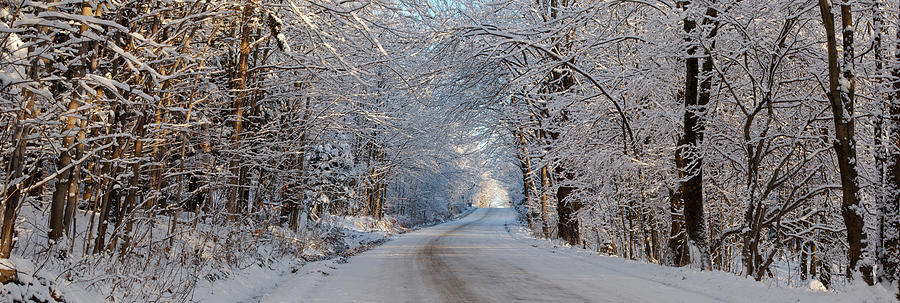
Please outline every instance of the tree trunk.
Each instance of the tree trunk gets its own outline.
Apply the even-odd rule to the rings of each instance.
[[[580,242],[579,227],[579,223],[576,216],[581,206],[580,200],[570,198],[571,193],[573,192],[575,188],[571,186],[560,185],[557,191],[556,197],[558,202],[557,210],[558,218],[558,237],[564,240],[571,245],[578,245]],[[573,175],[566,173],[567,178],[573,177]]]
[[[711,269],[706,221],[704,210],[703,185],[703,147],[707,110],[707,106],[710,100],[712,61],[711,54],[704,50],[703,74],[700,73],[700,65],[697,53],[699,46],[701,33],[695,33],[700,29],[691,17],[687,16],[684,20],[684,30],[687,36],[685,88],[684,98],[685,102],[684,123],[684,144],[679,147],[682,159],[682,166],[678,168],[685,173],[680,189],[680,197],[683,201],[683,210],[686,230],[689,240],[689,245],[695,246],[699,255],[702,269],[706,270]],[[703,24],[708,26],[717,15],[717,11],[708,7]],[[680,3],[685,11],[691,5],[691,1],[685,1]],[[707,38],[715,38],[715,24],[712,31],[708,34]]]
[[[131,235],[134,218],[133,217],[133,212],[136,208],[136,202],[140,191],[140,181],[142,173],[141,166],[143,162],[143,142],[142,140],[145,135],[145,125],[146,117],[143,113],[139,113],[135,127],[135,139],[133,149],[133,155],[135,159],[132,165],[132,174],[129,183],[129,190],[122,208],[120,212],[121,220],[125,226],[123,233],[123,241],[121,245],[121,252],[125,253],[128,247],[131,243]],[[177,218],[172,219],[177,221]],[[143,201],[143,194],[141,196]]]
[[[896,32],[895,58],[894,65],[891,69],[893,83],[884,86],[886,90],[884,96],[884,106],[887,110],[884,121],[884,131],[886,140],[883,147],[884,173],[884,194],[880,199],[881,226],[880,230],[881,238],[881,248],[878,255],[881,271],[880,280],[885,284],[896,283],[900,286],[900,62],[900,31]],[[875,15],[879,17],[876,23],[880,28],[884,25],[880,17],[882,13],[879,8]],[[877,35],[879,44],[881,31],[878,31]],[[880,75],[887,75],[882,68]],[[900,300],[900,288],[896,297]]]
[[[228,200],[226,206],[229,221],[235,221],[238,210],[242,207],[244,195],[243,184],[244,171],[241,167],[238,154],[241,144],[243,129],[244,104],[247,97],[248,63],[250,51],[250,35],[252,30],[252,26],[250,21],[254,9],[252,3],[244,6],[241,19],[242,23],[240,37],[240,52],[236,66],[236,70],[234,82],[237,96],[234,102],[235,116],[233,123],[233,138],[234,142],[232,159],[230,165],[232,176],[231,184],[232,186],[231,195]]]
[[[683,209],[684,205],[681,196],[681,183],[678,189],[669,191],[671,224],[667,247],[668,251],[666,258],[666,265],[680,267],[688,264],[690,259],[690,252],[687,246],[687,235],[685,231]],[[685,176],[683,158],[681,152],[681,148],[676,148],[674,161],[677,169],[678,178],[683,180]],[[679,138],[677,146],[682,146],[685,142]]]
[[[30,89],[22,89],[22,108],[17,112],[15,117],[12,138],[15,143],[6,167],[6,179],[3,184],[5,188],[0,195],[0,220],[0,260],[7,259],[11,256],[11,252],[16,240],[15,233],[15,224],[24,194],[21,192],[33,183],[33,178],[28,178],[24,181],[17,181],[24,177],[24,170],[27,160],[26,149],[31,131],[29,126],[25,121],[39,114],[35,104],[37,96]],[[0,284],[4,284],[17,281],[17,270],[6,266],[10,262],[3,262],[4,265],[0,266]],[[40,64],[41,58],[36,58],[31,61],[27,71],[29,79],[37,79],[41,76],[44,65]],[[39,170],[40,162],[34,166],[34,170]],[[35,47],[33,46],[28,49],[29,53],[33,52]],[[46,28],[40,28],[42,33],[46,32]],[[11,180],[17,184],[10,184]]]
[[[72,238],[74,241],[74,229],[75,219],[74,215],[78,202],[78,191],[82,183],[81,176],[81,165],[74,165],[71,170],[71,175],[68,182],[69,186],[64,218],[63,224],[67,233],[72,232]],[[77,142],[75,148],[75,158],[80,159],[84,153],[85,130],[86,122],[82,120],[80,128],[77,135]]]
[[[105,241],[113,204],[119,200],[118,190],[116,186],[119,171],[118,160],[123,152],[125,141],[122,137],[109,140],[119,140],[109,158],[109,163],[105,164],[101,181],[98,185],[97,195],[103,194],[97,199],[100,199],[100,208],[99,221],[97,227],[97,236],[95,240],[94,254],[103,252],[107,250]],[[119,112],[114,119],[119,120]],[[106,179],[104,183],[103,179]]]
[[[64,225],[66,204],[68,199],[72,170],[66,168],[72,161],[72,154],[75,137],[72,133],[77,123],[77,119],[79,103],[76,96],[70,96],[65,116],[65,122],[62,127],[61,132],[64,136],[62,141],[60,152],[57,158],[56,165],[58,170],[65,169],[59,174],[56,180],[54,192],[52,196],[49,220],[49,226],[48,239],[52,244],[61,237],[66,229]],[[77,71],[84,66],[80,66],[80,68],[74,68],[65,73],[67,77],[77,76],[81,76],[82,71]],[[52,95],[57,96],[63,89],[57,84],[50,84]],[[80,51],[82,55],[86,50],[83,44]],[[56,10],[52,6],[49,10]],[[55,36],[64,38],[61,39],[67,39],[63,36]],[[51,41],[58,42],[56,38]],[[78,73],[73,75],[71,72]]]
[[[520,167],[522,173],[523,187],[523,202],[526,206],[524,210],[526,213],[526,219],[529,226],[529,230],[534,230],[532,212],[531,208],[527,206],[530,201],[532,200],[530,196],[536,187],[534,183],[533,175],[533,171],[527,146],[527,141],[525,135],[525,128],[521,127],[519,133],[521,146]]]
[[[548,192],[550,184],[549,173],[546,165],[541,168],[541,178],[542,182],[541,195],[541,207],[542,229],[542,233],[545,238],[550,238],[548,210]]]
[[[68,117],[65,118],[66,122],[61,131],[64,135],[60,154],[57,160],[56,170],[60,170],[65,169],[59,175],[56,181],[55,188],[52,198],[49,221],[50,230],[48,236],[51,243],[59,239],[64,233],[65,228],[64,224],[65,210],[69,193],[71,170],[66,168],[72,162],[71,153],[73,150],[75,137],[72,133],[77,123],[76,115],[79,103],[76,99],[72,99],[68,104]]]
[[[566,169],[564,159],[558,159],[558,163],[554,167],[554,173],[557,179],[558,186],[556,191],[557,211],[557,236],[571,245],[578,245],[580,241],[580,237],[578,228],[579,224],[577,217],[577,213],[581,207],[581,202],[576,198],[570,196],[577,189],[569,183],[575,179],[575,174],[571,171]],[[574,78],[570,72],[554,72],[551,78],[551,85],[555,86],[553,90],[556,92],[564,92],[574,85]],[[557,127],[562,128],[566,127],[568,120],[566,113],[561,113],[560,123]],[[558,130],[548,132],[553,142],[559,140],[560,134]]]
[[[28,132],[27,126],[20,124],[16,126],[14,137],[16,144],[5,169],[9,174],[5,183],[8,187],[1,198],[0,209],[2,212],[2,225],[0,225],[0,260],[7,259],[11,256],[11,252],[14,245],[15,223],[19,205],[22,195],[23,184],[19,183],[14,186],[9,186],[9,180],[15,180],[20,179],[23,175],[26,158],[25,155],[26,140]],[[7,268],[5,265],[0,265],[0,284],[5,284],[10,282],[17,281],[17,273],[15,268]],[[19,121],[24,120],[25,113],[20,113]]]
[[[845,3],[841,5],[841,14],[843,33],[843,63],[838,63],[838,57],[834,17],[829,0],[819,0],[819,4],[827,39],[826,44],[828,56],[828,69],[830,89],[828,96],[832,109],[836,140],[834,144],[839,167],[842,190],[842,202],[841,211],[847,231],[848,253],[848,278],[857,271],[861,272],[864,280],[869,284],[873,284],[871,260],[864,260],[860,263],[864,252],[868,252],[866,236],[864,228],[863,212],[860,208],[860,203],[855,136],[855,119],[854,115],[855,81],[852,71],[853,45],[853,33],[851,10],[850,5]]]
[[[56,240],[65,232],[70,231],[74,222],[74,213],[76,208],[80,178],[80,165],[76,165],[67,171],[61,174],[57,181],[51,208],[50,229],[50,240]],[[77,117],[81,115],[78,110],[80,105],[75,96],[68,104],[68,115],[63,130],[64,137],[63,142],[63,148],[59,159],[58,168],[64,167],[72,162],[72,148],[76,159],[80,158],[83,152],[85,135],[84,128],[80,127],[77,133],[77,145],[72,146],[76,141],[71,131],[80,123]],[[92,69],[92,64],[98,55],[96,51],[92,56],[84,59],[81,65],[76,68],[71,69],[75,77],[83,77],[89,69]],[[83,42],[79,50],[79,56],[86,56],[92,48],[93,42]],[[86,3],[81,3],[81,16],[93,16],[92,7]],[[59,204],[64,204],[61,223],[57,215]],[[82,34],[88,29],[87,24],[82,24],[80,30]],[[80,95],[85,95],[83,89],[79,88]],[[61,224],[63,229],[59,230]],[[66,202],[58,201],[58,199]]]

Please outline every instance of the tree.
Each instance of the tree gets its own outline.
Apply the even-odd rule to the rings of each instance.
[[[874,48],[875,66],[879,85],[876,92],[876,102],[877,106],[875,126],[876,170],[878,177],[876,192],[877,204],[880,212],[879,225],[879,236],[880,242],[877,246],[877,265],[879,269],[878,281],[886,284],[897,283],[900,279],[900,163],[900,139],[898,135],[900,131],[900,65],[896,65],[896,60],[900,60],[900,31],[896,32],[897,38],[895,47],[895,65],[890,66],[884,43],[884,37],[887,32],[885,25],[883,1],[878,0],[873,3]],[[887,76],[889,68],[892,76]],[[900,290],[897,297],[900,298]]]
[[[685,75],[684,102],[685,110],[683,132],[683,145],[678,146],[681,166],[677,168],[684,173],[684,181],[680,184],[678,198],[683,199],[683,214],[685,222],[685,228],[691,245],[697,248],[702,269],[711,269],[708,235],[704,210],[703,179],[703,147],[706,125],[706,116],[710,114],[708,106],[710,101],[712,77],[713,61],[710,49],[714,47],[714,42],[708,47],[699,45],[702,41],[700,37],[707,39],[715,39],[718,25],[716,20],[718,13],[715,7],[710,6],[706,7],[702,23],[703,27],[698,28],[696,21],[691,17],[690,11],[695,9],[691,1],[682,1],[679,6],[688,13],[683,22],[686,35]],[[703,57],[702,70],[699,61]],[[701,28],[711,28],[708,32]],[[703,53],[698,55],[698,49]],[[714,1],[709,5],[715,5]]]
[[[841,17],[843,60],[838,63],[838,57],[834,17],[830,1],[820,0],[819,4],[827,42],[829,89],[826,94],[831,104],[836,140],[834,146],[839,166],[842,189],[842,198],[841,211],[847,231],[848,247],[848,277],[859,271],[867,284],[873,284],[871,258],[863,255],[868,253],[868,243],[865,231],[859,193],[855,131],[855,114],[854,110],[856,81],[853,73],[854,41],[854,34],[851,5],[845,2],[840,5]]]

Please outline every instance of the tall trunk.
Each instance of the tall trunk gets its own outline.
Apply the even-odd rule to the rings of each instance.
[[[557,179],[558,184],[556,192],[557,209],[557,236],[571,245],[578,245],[580,241],[579,228],[578,230],[579,223],[576,216],[581,207],[581,202],[576,198],[570,196],[577,189],[569,183],[575,179],[575,175],[572,171],[565,168],[564,159],[559,159],[558,163],[554,166],[554,174]],[[575,83],[570,74],[566,76],[561,76],[562,88],[557,88],[561,91],[565,91]],[[550,136],[553,141],[559,140],[560,134],[556,131],[550,131]],[[563,113],[562,123],[568,122]],[[566,125],[559,125],[560,128]]]
[[[576,216],[581,207],[581,202],[569,196],[577,189],[570,184],[576,175],[567,166],[565,159],[559,159],[553,169],[558,184],[556,193],[557,209],[557,235],[571,245],[579,245],[580,237],[578,227],[579,223]],[[549,93],[563,93],[568,91],[575,85],[575,79],[572,70],[560,68],[551,72],[545,84]],[[569,53],[572,47],[573,33],[570,29],[553,47],[553,51],[559,55],[565,55]],[[562,8],[566,8],[571,4],[569,0],[551,0],[550,7],[550,20],[559,20],[559,13]],[[564,109],[559,118],[559,124],[556,129],[549,131],[549,136],[552,141],[558,140],[562,129],[568,121],[567,114]],[[568,63],[573,64],[575,58],[571,58]]]
[[[71,169],[66,169],[57,176],[55,187],[52,197],[50,210],[48,239],[52,243],[59,239],[64,233],[65,227],[64,225],[65,209],[69,193],[69,183],[71,179]],[[56,170],[65,169],[72,161],[71,153],[73,150],[74,139],[75,137],[72,133],[74,128],[77,123],[77,110],[79,106],[79,102],[75,96],[68,96],[71,98],[67,104],[67,111],[64,124],[61,129],[63,136],[62,145],[56,163]],[[51,93],[55,98],[62,89],[59,84],[50,84]],[[63,36],[57,36],[50,41],[59,42],[57,39]],[[66,73],[66,77],[77,76],[81,76]],[[51,11],[56,9],[51,6]],[[82,46],[82,52],[86,48]],[[73,72],[78,69],[72,69]],[[58,100],[62,102],[66,100]]]
[[[306,147],[306,140],[308,131],[307,126],[308,128],[310,109],[309,107],[310,103],[309,98],[305,98],[304,114],[301,122],[304,129],[302,132],[297,145],[300,149],[300,153],[296,157],[295,164],[300,176],[299,180],[303,180],[303,176],[305,173],[304,166]],[[304,195],[303,190],[298,190],[296,201],[290,207],[289,228],[296,232],[299,230],[299,225],[301,210],[301,206],[303,205]],[[299,85],[295,85],[296,87],[300,87]]]
[[[688,264],[690,259],[690,252],[687,246],[687,235],[685,229],[685,224],[683,210],[684,206],[684,202],[681,196],[682,191],[681,187],[682,185],[680,182],[678,188],[673,190],[671,188],[669,194],[670,203],[669,208],[671,219],[670,233],[668,238],[667,247],[668,252],[666,258],[666,265],[680,267]],[[680,148],[676,148],[675,153],[674,160],[677,171],[678,179],[685,179],[684,160]],[[679,139],[676,146],[684,146],[683,139]],[[679,94],[682,98],[684,94]]]
[[[153,144],[150,155],[153,163],[149,172],[149,198],[143,202],[143,209],[150,210],[158,206],[160,202],[161,190],[163,187],[163,175],[162,173],[165,168],[163,156],[168,146],[164,144]],[[161,98],[154,112],[154,118],[153,123],[155,125],[157,140],[165,142],[168,134],[168,130],[162,130],[162,124],[168,122],[166,110],[171,104],[165,104]],[[187,138],[184,138],[182,145],[181,152],[182,156],[181,160],[182,172],[184,171],[185,154],[185,150],[187,143]],[[199,194],[194,192],[198,189],[194,187],[190,192],[189,202],[197,203]],[[193,185],[197,183],[197,179],[195,175],[191,174],[190,181]],[[161,69],[161,74],[166,75],[165,69]],[[171,99],[170,95],[164,99]],[[190,105],[187,110],[191,110]],[[188,209],[194,209],[189,206]],[[173,66],[172,70],[176,69]]]
[[[60,173],[55,185],[55,189],[52,198],[49,221],[50,230],[48,236],[49,240],[53,242],[59,239],[64,233],[65,228],[64,224],[65,210],[69,192],[69,184],[72,170],[67,168],[72,161],[71,153],[73,152],[75,137],[73,133],[77,120],[76,116],[79,103],[76,99],[71,99],[68,104],[68,117],[65,118],[66,122],[62,129],[62,133],[65,135],[62,141],[62,148],[59,156],[57,160],[57,169],[66,169]]]
[[[69,179],[69,187],[66,205],[63,225],[65,226],[65,231],[72,234],[72,239],[74,239],[74,229],[75,219],[74,215],[78,202],[78,191],[81,187],[82,182],[81,169],[81,165],[77,165],[72,168],[71,175]],[[80,159],[84,153],[84,143],[86,136],[84,129],[86,125],[86,121],[82,120],[77,136],[77,142],[75,148],[75,157]]]
[[[382,179],[382,182],[379,182],[378,192],[377,213],[376,219],[378,220],[382,220],[384,216],[384,203],[386,195],[386,185]]]
[[[564,159],[559,159],[558,163],[554,167],[554,172],[557,179],[558,185],[556,193],[557,209],[558,218],[557,223],[558,237],[561,238],[571,245],[578,245],[580,241],[580,237],[578,228],[579,224],[576,216],[581,207],[581,202],[570,196],[577,189],[570,182],[575,179],[575,173],[565,167],[570,164],[565,163]],[[569,90],[574,84],[574,76],[568,71],[554,72],[551,77],[551,84],[554,92],[564,92]],[[561,128],[566,127],[565,123],[568,122],[567,113],[562,113],[560,119],[561,124],[556,127]],[[548,133],[553,141],[559,140],[560,134],[558,129]]]
[[[838,56],[834,18],[829,0],[819,0],[819,5],[826,33],[826,44],[828,56],[828,69],[830,89],[828,96],[832,109],[836,140],[834,146],[837,157],[842,188],[842,204],[841,211],[847,231],[848,253],[848,277],[857,271],[861,272],[864,280],[870,285],[874,283],[872,275],[872,263],[867,259],[860,263],[864,252],[868,252],[866,236],[864,228],[863,212],[860,208],[860,202],[856,153],[854,105],[855,91],[855,81],[852,69],[852,59],[854,55],[853,44],[854,34],[852,23],[851,6],[845,2],[840,5],[842,22],[843,54],[843,62],[838,62]]]
[[[704,50],[703,55],[704,61],[702,65],[703,74],[700,73],[700,63],[697,55],[701,34],[695,20],[688,16],[684,20],[684,30],[686,34],[686,68],[684,102],[685,101],[683,145],[679,146],[682,159],[680,170],[684,171],[685,176],[680,187],[680,197],[683,201],[683,210],[686,229],[690,244],[696,247],[702,269],[711,269],[711,264],[705,215],[704,210],[703,185],[703,152],[702,147],[704,140],[707,106],[710,100],[712,61],[711,54]],[[713,24],[718,12],[708,7],[703,25]],[[686,11],[692,2],[684,0],[681,4]],[[715,24],[712,25],[713,30],[706,38],[715,38]]]
[[[800,248],[800,259],[799,263],[800,273],[800,280],[806,282],[809,277],[810,261],[810,254],[808,250],[808,245],[805,241],[801,241]]]
[[[891,70],[893,84],[883,86],[886,88],[883,101],[887,111],[884,121],[884,129],[886,141],[883,148],[884,170],[885,175],[884,194],[880,199],[881,221],[881,249],[879,253],[879,268],[882,268],[880,278],[882,282],[897,283],[900,288],[900,31],[896,31],[896,36],[894,53],[895,57],[894,65]],[[880,17],[876,23],[879,27],[883,26],[880,16],[882,11],[878,10],[875,15]],[[887,75],[883,68],[880,75]],[[879,30],[877,42],[881,42]],[[900,299],[900,289],[898,289],[897,298]]]
[[[100,194],[104,181],[102,173],[105,166],[95,161],[93,161],[85,167],[85,171],[89,173],[87,177],[91,183],[82,182],[82,185],[86,188],[81,200],[90,201],[90,216],[88,219],[88,224],[85,232],[86,234],[82,241],[82,257],[87,253],[91,251],[90,248],[95,239],[93,233],[95,222],[95,218],[100,212]],[[87,129],[87,119],[90,119],[93,123],[99,119],[96,115],[89,115],[82,123],[82,129]],[[90,137],[95,138],[100,136],[100,128],[93,128],[90,133]],[[102,89],[96,89],[98,95],[102,94]],[[103,158],[101,153],[97,158]]]
[[[379,178],[377,170],[377,165],[378,161],[377,154],[377,146],[373,141],[366,145],[368,146],[369,162],[371,166],[368,178],[369,179],[367,191],[368,209],[369,215],[374,218],[378,216],[378,211],[379,207],[378,202],[378,198]]]
[[[646,244],[647,258],[648,263],[661,262],[661,256],[659,255],[660,249],[659,244],[659,230],[653,227],[657,225],[655,216],[653,214],[652,210],[647,210],[648,214],[646,218],[647,225],[645,229]],[[649,233],[649,236],[646,235]]]
[[[17,111],[14,123],[12,140],[14,140],[13,150],[7,159],[8,163],[2,168],[6,170],[6,178],[3,183],[4,188],[0,192],[0,245],[0,261],[9,258],[16,241],[15,232],[15,224],[24,194],[41,194],[41,189],[30,193],[21,192],[36,182],[37,172],[40,168],[40,161],[35,165],[30,173],[31,177],[21,180],[25,175],[25,166],[28,159],[26,155],[26,149],[31,130],[26,121],[39,115],[39,108],[35,104],[38,97],[29,89],[22,89],[22,107]],[[45,76],[44,69],[49,69],[47,59],[41,55],[32,58],[30,64],[26,69],[27,79],[39,80]],[[17,272],[15,268],[8,267],[13,263],[7,262],[0,262],[0,284],[4,284],[17,281]],[[41,25],[38,30],[43,34],[47,33],[48,29]],[[33,53],[37,47],[33,45],[28,48],[28,53]],[[55,10],[52,6],[48,10]]]
[[[889,103],[884,80],[886,75],[884,66],[883,39],[884,34],[882,0],[874,0],[872,24],[873,28],[873,49],[875,68],[875,75],[876,91],[874,100],[876,108],[873,114],[874,123],[873,128],[873,139],[876,179],[874,185],[875,189],[873,195],[879,211],[878,234],[880,239],[874,243],[878,267],[884,270],[884,252],[882,239],[885,235],[884,231],[885,223],[886,191],[887,177],[885,169],[885,164],[887,152],[883,138],[884,134],[885,106]],[[886,271],[881,270],[877,277],[878,281],[884,281]]]
[[[100,253],[107,250],[106,243],[106,239],[109,222],[113,204],[118,203],[119,195],[116,185],[119,172],[118,162],[123,152],[125,142],[125,138],[111,138],[110,140],[119,140],[109,157],[109,161],[104,167],[102,176],[104,176],[99,183],[97,192],[100,205],[99,221],[97,227],[97,234],[94,245],[94,253]],[[118,123],[120,113],[115,113],[116,117],[114,118]],[[107,136],[112,131],[107,130]]]
[[[149,189],[152,193],[150,198],[143,203],[144,208],[149,210],[158,205],[159,201],[160,191],[162,187],[161,180],[163,167],[163,154],[161,150],[161,144],[154,144],[151,151],[151,161],[155,163],[151,166],[150,170]],[[159,104],[154,113],[154,123],[158,132],[163,122],[162,106],[163,108],[162,100],[160,100]],[[194,202],[196,201],[194,192],[196,188],[188,190],[191,194],[189,201]],[[161,141],[165,142],[166,134],[164,133],[157,138]],[[189,181],[193,184],[196,184],[196,178],[192,175]],[[189,209],[193,209],[191,206]],[[182,146],[184,149],[184,144]]]
[[[142,173],[141,166],[143,162],[143,142],[142,140],[145,135],[145,127],[146,116],[141,113],[136,122],[135,129],[136,134],[133,149],[133,153],[134,159],[132,165],[131,177],[129,181],[129,188],[128,193],[125,199],[124,205],[120,211],[120,222],[123,222],[125,226],[123,233],[123,241],[121,245],[121,252],[125,253],[131,242],[131,233],[134,219],[132,213],[136,207],[137,198],[140,194],[140,181]],[[143,201],[143,194],[141,196]]]
[[[558,202],[557,211],[558,217],[558,236],[571,245],[579,245],[580,241],[579,228],[579,224],[576,216],[582,204],[576,199],[570,199],[571,194],[575,188],[571,186],[559,186],[556,197]],[[567,178],[572,177],[572,174],[568,173],[566,175]]]
[[[883,17],[883,0],[874,0],[873,5],[873,49],[877,87],[875,103],[877,107],[874,117],[875,121],[874,130],[875,161],[877,176],[874,195],[879,211],[879,237],[880,241],[876,242],[875,252],[877,257],[878,267],[882,269],[877,276],[878,281],[890,284],[893,280],[893,271],[891,261],[886,258],[885,239],[891,237],[890,232],[885,233],[890,227],[891,222],[885,219],[890,217],[891,208],[887,201],[889,194],[886,170],[887,147],[884,139],[885,131],[885,116],[890,114],[887,107],[891,104],[892,95],[888,90],[885,81],[886,75],[883,39],[885,31]]]
[[[66,191],[65,204],[62,223],[64,232],[73,231],[74,217],[75,210],[78,202],[78,191],[81,180],[81,169],[80,165],[75,165],[68,171],[59,177],[59,182],[65,183],[66,189],[60,190],[60,184],[58,183],[54,195],[54,202],[56,202],[57,194],[61,194],[62,191]],[[80,158],[83,154],[85,134],[84,127],[86,121],[81,121],[81,125],[77,132],[77,141],[71,138],[71,133],[74,127],[80,121],[74,117],[81,115],[78,112],[79,105],[75,98],[69,102],[68,109],[70,116],[66,118],[67,122],[64,128],[64,132],[66,136],[63,141],[65,152],[60,156],[69,157],[68,162],[71,162],[71,154],[72,149],[71,144],[77,143],[74,147],[74,155],[76,159]],[[98,55],[96,51],[94,54],[84,59],[81,65],[73,69],[76,77],[83,77],[89,69],[93,69],[93,64]],[[96,43],[92,42],[83,42],[79,51],[79,56],[86,56],[93,48]],[[93,9],[89,3],[83,2],[81,6],[81,12],[82,16],[94,16]],[[88,24],[81,24],[80,33],[84,33],[88,29]],[[51,218],[51,234],[58,231],[53,229],[53,220],[57,218]],[[85,93],[83,89],[77,89],[81,94]],[[59,235],[55,238],[51,236],[51,240],[56,240]],[[89,100],[90,96],[85,98]]]
[[[533,176],[534,172],[531,164],[530,157],[528,153],[527,142],[525,135],[525,130],[522,126],[519,133],[522,151],[521,152],[520,160],[523,182],[523,203],[528,205],[533,197],[529,197],[536,188]],[[529,226],[529,230],[534,230],[533,221],[534,219],[532,210],[527,205],[525,211],[526,213],[526,219]]]
[[[8,173],[7,180],[3,183],[7,187],[2,196],[0,202],[0,211],[2,211],[2,218],[0,228],[0,260],[9,258],[14,244],[15,222],[17,215],[19,205],[22,195],[21,191],[24,187],[21,183],[11,187],[10,181],[20,179],[23,175],[24,167],[26,159],[25,154],[26,140],[28,132],[28,128],[22,122],[27,114],[23,110],[19,115],[13,139],[15,140],[15,148],[9,158],[5,168]],[[17,280],[17,273],[15,269],[7,267],[8,262],[4,262],[0,267],[0,285]]]
[[[545,164],[541,169],[541,181],[542,186],[541,191],[541,209],[542,229],[542,233],[545,238],[550,238],[549,220],[548,213],[548,205],[549,201],[548,192],[550,185],[550,178],[547,166]]]
[[[244,105],[247,99],[248,61],[250,53],[250,35],[253,29],[250,20],[254,11],[253,2],[244,6],[241,19],[242,23],[240,37],[240,50],[236,66],[236,72],[234,80],[237,97],[234,102],[235,116],[233,123],[233,138],[234,142],[232,159],[230,165],[232,176],[231,186],[232,185],[231,195],[228,200],[226,205],[226,209],[228,213],[228,218],[231,222],[235,219],[239,209],[243,204],[244,193],[243,186],[243,179],[245,172],[241,167],[237,153],[241,146],[243,127]]]

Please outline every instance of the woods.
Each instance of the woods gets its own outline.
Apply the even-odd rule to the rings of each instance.
[[[449,76],[428,74],[412,56],[433,57],[420,49],[430,34],[413,31],[418,22],[396,3],[330,3],[256,0],[238,1],[0,1],[0,149],[2,153],[2,231],[0,235],[0,283],[23,284],[22,275],[39,274],[30,263],[50,265],[43,271],[72,283],[87,281],[111,300],[143,301],[148,300],[180,301],[190,297],[199,275],[215,278],[218,268],[243,267],[263,257],[254,252],[267,247],[297,257],[313,247],[338,245],[343,236],[332,223],[341,216],[368,216],[405,227],[447,218],[463,210],[478,188],[460,186],[478,181],[477,165],[460,166],[471,137],[458,131],[472,124],[437,97],[445,92],[438,83]]]
[[[524,21],[466,27],[469,36],[499,51],[484,55],[502,63],[510,72],[511,103],[503,108],[510,148],[517,151],[524,197],[515,204],[522,218],[538,235],[631,259],[669,265],[728,271],[762,280],[773,279],[798,286],[813,278],[830,288],[858,278],[870,285],[880,282],[888,287],[896,282],[893,262],[897,198],[893,157],[897,156],[895,120],[897,71],[897,3],[886,1],[702,1],[642,2],[600,1],[581,3],[562,1],[515,2],[488,6],[496,12],[514,11],[526,16]],[[555,90],[543,88],[560,74],[571,75],[573,85]],[[570,216],[571,205],[562,197],[577,197],[578,207]],[[567,224],[582,232],[573,240]],[[559,49],[559,40],[571,42]]]
[[[471,205],[506,199],[534,235],[589,250],[660,265],[722,271],[802,288],[815,281],[832,290],[859,283],[888,287],[900,296],[900,12],[897,1],[753,0],[576,1],[572,0],[433,1],[401,0],[306,1],[290,0],[123,0],[35,1],[0,0],[0,283],[23,285],[38,275],[54,285],[83,285],[113,301],[188,301],[198,282],[227,278],[227,269],[265,263],[274,256],[308,257],[312,251],[335,255],[349,236],[340,223],[368,219],[372,226],[411,227],[452,217]]]

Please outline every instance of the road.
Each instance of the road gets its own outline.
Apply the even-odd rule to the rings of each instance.
[[[513,221],[514,213],[509,209],[478,209],[465,218],[407,234],[352,258],[350,263],[342,265],[299,298],[293,298],[298,302],[511,302],[515,301],[550,302],[729,302],[728,297],[719,297],[661,280],[656,280],[610,266],[609,258],[558,253],[551,249],[539,248],[510,235],[504,225]]]

